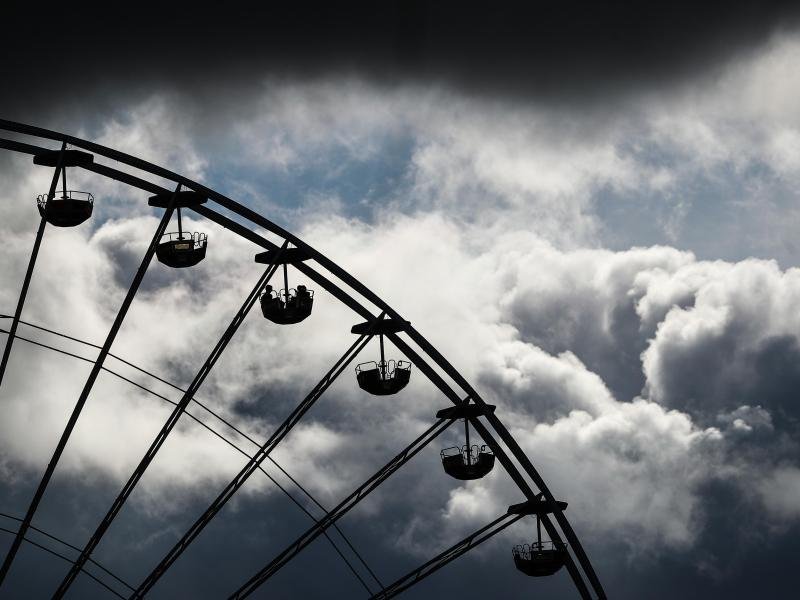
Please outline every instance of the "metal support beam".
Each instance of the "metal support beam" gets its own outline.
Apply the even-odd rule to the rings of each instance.
[[[594,590],[599,600],[605,600],[607,596],[578,538],[556,500],[541,476],[510,433],[494,414],[489,414],[487,419],[492,427],[498,434],[542,493],[549,506],[549,508],[567,540],[570,548],[576,557]],[[542,517],[541,520],[553,540],[557,541],[552,535],[549,518]]]
[[[221,433],[210,426],[187,409],[185,414],[207,431],[249,459],[253,456]],[[269,461],[314,504],[324,512],[329,511],[314,496],[283,467],[270,456]],[[258,470],[282,492],[296,506],[313,521],[318,521],[309,510],[301,503],[263,467],[259,466]],[[333,525],[334,529],[374,580],[382,588],[383,584],[365,560],[338,525]],[[195,397],[192,401],[227,427],[257,446],[261,445],[250,436],[202,403]],[[146,386],[136,382],[104,366],[104,371],[149,394],[174,406],[176,403]],[[333,539],[325,532],[325,536],[333,548],[349,569],[371,596],[373,592]],[[18,340],[89,363],[93,360],[23,336],[18,336]],[[137,371],[184,393],[185,390],[158,376],[110,352],[108,356],[116,359]],[[20,323],[87,346],[100,349],[98,345],[46,328],[21,320]],[[0,512],[0,517],[4,517],[20,522],[22,519]],[[49,537],[47,533],[31,525],[30,529]],[[88,561],[101,569],[105,569],[90,557]],[[80,553],[82,548],[69,545],[75,552]],[[120,580],[132,593],[135,588]],[[0,315],[0,319],[11,319],[10,315]],[[0,328],[0,333],[7,334],[6,330]],[[106,570],[107,574],[115,578],[114,574]]]
[[[175,407],[125,485],[85,546],[81,553],[53,596],[54,600],[62,598],[80,572],[81,569],[94,550],[130,495],[194,396],[257,300],[261,291],[278,268],[277,263],[272,263],[264,271],[214,348]],[[286,247],[287,243],[283,243],[282,250]]]
[[[412,458],[455,421],[451,420],[440,419],[423,433],[327,514],[278,555],[228,598],[233,599],[245,598],[253,592],[291,560],[319,536],[380,485],[384,481]]]
[[[75,406],[31,502],[21,525],[0,569],[0,587],[2,585],[34,516],[51,478],[88,397],[125,317],[142,281],[160,240],[170,220],[173,210],[171,205],[164,213],[132,282],[87,380]],[[181,184],[177,184],[175,194],[180,190]]]
[[[143,597],[189,546],[248,479],[316,402],[358,354],[368,342],[371,336],[366,334],[358,338],[335,363],[332,367],[297,406],[254,455],[204,512],[143,581],[132,597],[137,598]]]
[[[388,586],[382,591],[372,596],[370,600],[387,600],[398,595],[482,543],[521,519],[525,515],[508,513],[502,515],[490,523],[466,537],[421,566],[411,571]]]
[[[42,214],[31,254],[13,319],[0,364],[0,385],[1,387],[10,355],[11,349],[13,344],[34,268],[47,222],[45,216]],[[61,149],[48,193],[47,204],[52,201],[60,173],[63,167],[63,159],[67,143],[63,143]],[[3,579],[0,575],[0,585]]]
[[[597,596],[601,600],[605,600],[606,594],[579,540],[564,514],[559,508],[553,495],[530,460],[510,433],[494,413],[488,413],[485,418],[497,433],[527,474],[542,493],[549,505],[554,517],[561,528],[569,544],[585,573]],[[487,405],[477,392],[455,368],[420,334],[411,325],[407,332],[408,336],[441,368],[463,389],[467,392],[476,404]]]
[[[480,420],[474,417],[471,421],[474,428],[490,448],[520,490],[531,501],[538,499],[539,495],[534,492],[503,448]],[[426,375],[433,384],[454,404],[458,405],[463,402],[436,371],[412,348],[400,336],[390,336],[395,345],[412,361],[417,369]],[[571,555],[568,555],[566,566],[576,588],[583,600],[591,600],[591,595]],[[546,514],[541,519],[551,539],[556,542],[562,541],[559,533]],[[484,404],[479,413],[484,415],[492,411],[492,405]]]

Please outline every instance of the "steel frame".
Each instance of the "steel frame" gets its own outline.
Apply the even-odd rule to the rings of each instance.
[[[0,120],[0,129],[36,138],[68,144],[149,174],[163,178],[205,195],[216,204],[234,214],[239,220],[231,219],[206,206],[191,207],[195,212],[265,249],[275,251],[279,246],[243,224],[241,220],[262,228],[301,249],[317,264],[317,269],[304,262],[295,264],[296,268],[360,316],[369,320],[377,318],[368,305],[392,319],[403,320],[399,314],[371,290],[329,258],[281,227],[254,211],[215,191],[169,170],[124,153],[72,136],[12,121]],[[530,460],[497,415],[490,412],[485,415],[489,428],[476,419],[469,420],[529,501],[538,497],[532,486],[537,487],[556,523],[545,517],[541,520],[553,541],[561,541],[559,530],[567,540],[571,552],[567,564],[568,572],[582,598],[592,598],[589,585],[596,598],[605,599],[606,594],[582,545],[551,492]],[[457,370],[414,327],[408,326],[404,336],[418,348],[419,352],[396,333],[387,336],[451,402],[460,403],[462,395],[479,406],[485,406],[485,401]],[[152,193],[165,193],[164,188],[137,176],[103,164],[91,163],[81,168]],[[31,154],[45,150],[38,146],[17,140],[0,139],[0,148]],[[55,466],[52,460],[45,475],[48,480]],[[11,563],[7,555],[2,577]],[[41,483],[35,501],[45,491]],[[348,291],[328,277],[337,278]],[[490,432],[489,427],[497,434],[499,440]],[[452,384],[462,392],[457,394]]]
[[[455,419],[438,419],[435,423],[413,441],[341,502],[260,570],[228,598],[235,599],[245,598],[252,593],[338,520],[417,454],[453,423]],[[140,598],[139,589],[130,599]]]
[[[399,578],[379,593],[373,595],[370,600],[387,600],[398,595],[410,587],[416,584],[472,549],[499,533],[525,516],[524,514],[517,514],[505,513],[483,527],[477,530],[439,554],[424,564]]]
[[[138,587],[133,597],[140,597],[149,591],[158,580],[179,557],[233,496],[309,410],[364,347],[371,337],[363,334],[354,342],[315,386],[304,399],[290,414],[211,504]]]
[[[249,459],[253,456],[225,436],[187,410],[183,412],[192,420]],[[319,520],[301,503],[282,485],[259,464],[258,469],[305,514],[315,523]],[[367,562],[337,525],[333,525],[335,530],[350,549],[378,586],[383,589],[383,585]],[[333,539],[325,532],[324,536],[354,576],[371,596],[373,592]],[[177,403],[147,387],[128,378],[104,365],[104,371],[137,388],[166,402],[175,406]],[[316,498],[276,461],[272,457],[267,456],[271,463],[321,510],[328,511]],[[192,401],[209,414],[242,437],[255,445],[259,445],[253,438],[213,411],[194,397]],[[20,335],[17,339],[91,364],[94,360]],[[172,383],[118,356],[109,353],[110,356],[132,368],[183,393],[186,391]],[[90,347],[100,347],[80,339],[20,320],[27,325]],[[0,512],[0,515],[19,521],[23,520]],[[89,557],[87,561],[104,568]],[[8,335],[8,331],[0,327],[0,333]],[[82,549],[69,545],[72,549],[80,553]],[[122,582],[131,591],[135,591],[134,587]],[[30,528],[44,534],[32,524]],[[0,319],[13,317],[0,314]],[[109,572],[112,577],[116,576]]]
[[[129,497],[182,415],[194,396],[257,300],[260,292],[277,270],[278,265],[275,261],[267,267],[223,334],[162,427],[127,482],[114,501],[111,507],[87,543],[73,566],[65,577],[54,595],[54,599],[62,598],[101,539]],[[277,261],[286,245],[285,243],[276,255]]]

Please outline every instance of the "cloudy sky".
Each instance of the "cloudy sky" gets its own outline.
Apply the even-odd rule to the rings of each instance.
[[[791,597],[800,538],[800,413],[796,396],[800,380],[800,243],[800,108],[800,32],[796,13],[778,3],[625,6],[544,5],[531,16],[511,7],[472,12],[454,3],[413,3],[345,10],[286,8],[272,14],[237,5],[224,13],[149,6],[82,14],[64,9],[43,17],[11,2],[0,116],[70,133],[144,158],[215,188],[299,235],[362,280],[415,325],[490,401],[561,500],[611,599]],[[69,187],[94,192],[94,218],[76,229],[47,229],[23,317],[26,321],[101,344],[158,221],[144,194],[89,173],[74,172]],[[255,246],[198,217],[185,226],[209,233],[209,258],[189,271],[153,263],[111,352],[185,387],[259,276]],[[502,469],[464,486],[442,474],[437,450],[458,440],[455,429],[427,449],[340,524],[385,584],[487,522],[523,497]],[[256,441],[263,441],[346,348],[356,316],[318,289],[312,318],[290,329],[271,325],[253,311],[197,396]],[[360,392],[349,369],[273,456],[325,506],[331,507],[431,423],[446,401],[417,371],[403,394],[379,399]],[[171,410],[167,402],[105,371],[96,384],[33,524],[81,547]],[[93,557],[135,586],[245,462],[242,454],[189,418],[182,419]],[[0,395],[0,513],[22,517],[91,366],[18,339]],[[257,473],[152,592],[154,598],[217,598],[231,592],[311,523],[263,473]],[[523,521],[408,592],[410,598],[578,597],[565,571],[547,580],[528,579],[514,570],[509,548],[534,536],[531,522]],[[0,314],[13,314],[38,221],[34,198],[46,190],[52,174],[23,155],[0,153],[0,232]],[[322,538],[260,590],[261,598],[364,597],[363,587]],[[26,544],[3,588],[8,597],[47,597],[66,572],[66,563]],[[20,335],[91,359],[96,350],[22,324]],[[181,393],[111,358],[107,367],[174,401]],[[194,405],[190,413],[249,453],[257,447]],[[269,462],[264,468],[316,516],[323,514]],[[85,575],[74,585],[71,598],[111,597]],[[62,34],[70,40],[63,48],[29,41]],[[34,540],[68,555],[75,553],[34,533]],[[17,522],[0,515],[0,527],[14,530]],[[376,343],[361,353],[364,361],[376,357]],[[12,538],[0,531],[0,552]]]

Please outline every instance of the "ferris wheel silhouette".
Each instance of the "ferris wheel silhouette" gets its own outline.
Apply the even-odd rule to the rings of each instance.
[[[0,591],[22,543],[29,543],[70,563],[52,598],[63,598],[79,575],[88,576],[111,594],[125,598],[142,598],[152,589],[256,470],[266,475],[304,511],[313,524],[230,594],[230,598],[247,598],[320,536],[327,540],[371,598],[393,598],[526,516],[535,527],[534,541],[513,547],[511,557],[518,571],[532,577],[550,576],[565,567],[581,598],[607,598],[588,556],[564,513],[568,504],[555,498],[536,469],[495,411],[449,361],[407,320],[342,267],[288,231],[236,201],[187,178],[133,156],[76,137],[12,121],[0,120],[0,129],[27,140],[0,138],[0,148],[33,156],[33,165],[53,169],[49,191],[36,199],[41,218],[14,314],[0,316],[11,324],[1,330],[8,336],[0,365],[0,386],[16,339],[61,351],[18,334],[20,324],[98,349],[96,359],[77,357],[93,365],[25,515],[0,514],[15,526],[0,529],[14,538],[0,570]],[[20,319],[46,226],[75,227],[91,218],[95,199],[91,193],[68,189],[68,169],[83,169],[149,193],[149,205],[164,211],[103,345],[96,345]],[[254,260],[266,268],[185,390],[111,353],[111,347],[153,258],[172,268],[190,268],[204,259],[208,248],[207,233],[184,231],[181,211],[191,211],[249,241],[260,249]],[[520,491],[520,501],[489,523],[391,583],[383,583],[339,527],[337,521],[457,421],[464,423],[464,444],[443,449],[440,454],[444,474],[460,481],[479,479],[493,473],[498,462]],[[376,337],[380,356],[355,366],[355,383],[366,393],[381,396],[400,393],[410,381],[413,369],[429,380],[452,406],[431,408],[431,425],[333,508],[326,508],[270,455],[339,376],[351,367],[356,356]],[[312,316],[315,292],[305,284],[318,286],[354,312],[359,321],[350,328],[355,340],[264,442],[253,439],[194,398],[196,393],[252,308],[258,303],[265,320],[277,326],[291,326]],[[173,410],[84,547],[73,546],[36,527],[32,521],[100,371],[108,372],[173,404]],[[192,418],[245,455],[247,462],[149,573],[137,585],[124,581],[91,556],[175,426],[181,418]],[[111,370],[104,362],[110,356],[182,392],[176,403]],[[248,452],[186,411],[190,404],[199,406],[258,447],[255,453]],[[262,468],[265,460],[276,466],[324,515],[318,519]],[[336,531],[364,569],[360,574],[328,532]],[[41,533],[54,545],[41,544],[28,537],[31,530]],[[167,189],[147,179],[154,176],[173,183],[175,189]],[[271,242],[256,231],[260,227],[281,239],[282,243]],[[386,339],[404,358],[387,358]],[[126,172],[95,160],[96,156],[126,166]],[[288,268],[304,282],[291,287]],[[219,213],[219,207],[237,216],[237,221]],[[175,215],[177,231],[166,231]],[[281,281],[277,290],[271,285],[276,274]]]

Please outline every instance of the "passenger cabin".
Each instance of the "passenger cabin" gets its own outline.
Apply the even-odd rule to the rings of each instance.
[[[483,403],[477,404],[468,399],[460,404],[441,410],[437,413],[437,418],[456,419],[460,418],[464,420],[465,436],[465,444],[461,446],[455,446],[443,449],[440,454],[444,471],[453,478],[460,480],[474,480],[484,477],[493,469],[495,462],[495,454],[485,445],[470,445],[470,420],[494,412],[495,406]]]
[[[543,541],[538,541],[530,544],[517,545],[513,548],[512,553],[515,565],[518,570],[528,576],[537,577],[550,576],[559,571],[565,564],[568,556],[566,544],[561,542]]]
[[[89,219],[92,215],[94,198],[91,193],[72,190],[63,190],[60,197],[56,196],[49,198],[49,194],[43,194],[37,197],[38,214],[50,224],[59,227],[73,227],[79,225]]]
[[[568,557],[567,545],[560,541],[542,541],[541,517],[554,511],[553,504],[548,503],[540,492],[536,500],[525,502],[509,507],[509,514],[535,514],[536,518],[537,540],[529,544],[516,545],[512,550],[515,567],[521,572],[528,576],[537,577],[549,576],[554,574],[562,568],[567,561]],[[567,503],[562,501],[555,501],[554,504],[560,512],[567,508]]]
[[[272,267],[283,266],[284,289],[274,290],[271,285],[267,285],[260,297],[260,302],[263,316],[274,323],[282,325],[299,323],[311,315],[313,307],[314,291],[301,284],[294,288],[289,288],[288,265],[302,262],[310,257],[304,249],[284,247],[266,251],[256,255],[255,262],[263,264],[267,264]]]
[[[156,255],[159,262],[173,268],[184,268],[196,265],[205,258],[207,247],[207,234],[200,232],[187,232],[183,230],[181,208],[196,206],[206,202],[206,196],[192,190],[178,190],[174,192],[163,192],[149,198],[149,205],[162,208],[175,208],[177,213],[178,232],[165,233],[156,248]]]
[[[296,290],[293,288],[274,291],[271,285],[267,285],[260,298],[262,313],[271,322],[282,325],[299,323],[308,317],[312,313],[314,292],[303,285],[298,285]]]
[[[35,154],[33,160],[34,164],[59,168],[62,182],[60,193],[55,191],[56,179],[50,192],[37,196],[37,205],[39,213],[49,224],[59,227],[74,227],[88,220],[92,216],[94,198],[91,193],[67,189],[67,167],[86,166],[93,163],[93,155],[88,153],[76,150],[49,150]]]
[[[465,445],[461,447],[456,446],[444,449],[440,452],[443,467],[445,472],[452,477],[459,480],[473,480],[482,478],[493,469],[495,462],[495,454],[485,445],[480,446],[476,445],[469,446]]]
[[[188,232],[180,231],[165,234],[156,249],[156,254],[159,261],[167,266],[174,268],[184,268],[196,265],[205,258],[207,246],[207,234],[199,232]]]
[[[403,360],[382,360],[363,362],[356,367],[357,381],[360,388],[374,395],[392,395],[397,393],[409,383],[411,363]]]
[[[356,368],[357,381],[360,388],[371,394],[380,396],[396,394],[409,383],[411,363],[404,360],[387,360],[385,356],[384,341],[384,335],[404,331],[410,326],[409,322],[400,320],[381,318],[356,325],[351,328],[351,333],[364,336],[371,336],[378,335],[380,344],[380,359],[376,361],[370,361],[359,364]]]

